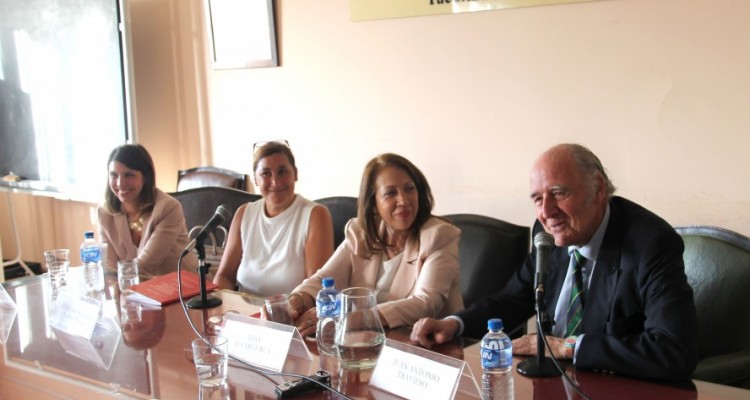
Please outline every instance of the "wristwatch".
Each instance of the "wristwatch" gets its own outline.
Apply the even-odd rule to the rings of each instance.
[[[575,353],[575,349],[577,341],[577,336],[573,335],[566,338],[565,337],[564,343],[565,353],[565,357],[572,360]]]

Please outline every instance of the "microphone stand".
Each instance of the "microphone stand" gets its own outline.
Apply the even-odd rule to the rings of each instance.
[[[186,303],[186,307],[193,309],[201,309],[217,307],[222,304],[222,299],[207,295],[206,282],[206,275],[208,271],[205,261],[205,249],[203,244],[203,240],[198,240],[195,247],[198,254],[199,267],[198,265],[200,276],[200,297],[194,297]]]
[[[535,291],[536,299],[537,329],[537,356],[528,358],[517,365],[517,371],[524,376],[537,377],[554,377],[562,374],[556,367],[549,357],[545,357],[544,338],[544,334],[550,330],[551,324],[545,313],[544,298],[544,285],[537,276],[537,287]]]

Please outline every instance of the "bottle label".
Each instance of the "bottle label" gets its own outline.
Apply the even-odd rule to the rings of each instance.
[[[481,346],[481,360],[483,368],[506,368],[512,365],[512,353],[501,348],[500,344],[496,341],[491,341]]]
[[[328,295],[328,299],[322,300],[318,299],[316,302],[319,317],[334,317],[339,315],[340,309],[340,299],[336,296]]]
[[[87,247],[88,248],[81,249],[81,258],[83,263],[96,262],[100,261],[101,255],[101,248],[97,246]]]

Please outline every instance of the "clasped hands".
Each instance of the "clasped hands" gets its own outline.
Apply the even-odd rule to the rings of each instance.
[[[448,342],[454,338],[459,329],[459,325],[458,321],[451,319],[445,319],[437,320],[433,318],[422,318],[414,325],[410,338],[411,341],[424,347],[429,349],[434,345]],[[532,333],[523,336],[512,341],[513,351],[513,355],[525,355],[529,356],[537,354],[537,333]],[[566,348],[564,339],[547,335],[546,338],[556,359],[572,359],[572,352],[570,348]]]
[[[294,324],[302,336],[310,336],[316,333],[318,320],[315,304],[315,299],[307,294],[299,292],[294,292],[288,296],[288,301],[290,309],[290,314],[294,321]],[[360,312],[353,312],[348,315],[351,325],[356,326],[365,323],[372,315],[364,310]],[[387,320],[378,312],[375,317],[379,319],[382,328],[388,328]],[[265,305],[261,307],[261,319],[269,320],[268,311]]]
[[[296,292],[289,295],[288,299],[290,310],[290,314],[294,321],[295,326],[302,336],[312,336],[316,331],[318,318],[316,309],[313,305],[309,307],[305,304],[314,304],[315,300],[313,299],[305,299],[306,294]],[[261,319],[270,320],[266,306],[262,306],[260,311],[261,315]]]

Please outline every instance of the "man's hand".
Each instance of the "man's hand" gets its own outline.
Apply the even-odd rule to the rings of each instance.
[[[520,355],[537,355],[537,333],[532,333],[523,336],[512,341],[513,354]],[[572,349],[566,348],[564,339],[547,335],[546,338],[553,352],[553,356],[557,359],[573,359]]]
[[[410,337],[411,341],[420,345],[426,348],[430,348],[434,344],[440,344],[452,340],[458,331],[459,327],[458,322],[452,319],[444,319],[438,320],[431,318],[421,318],[414,326]]]

